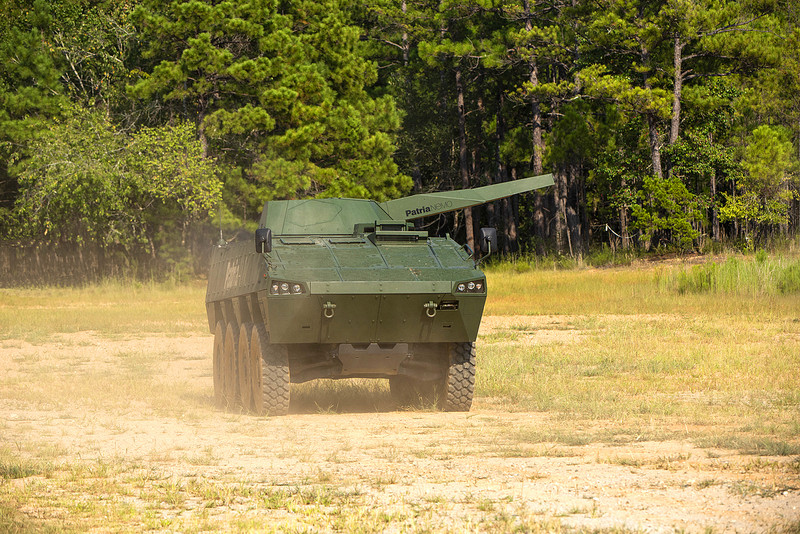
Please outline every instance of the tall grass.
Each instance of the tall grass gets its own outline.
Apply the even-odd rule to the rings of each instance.
[[[761,250],[753,257],[748,258],[733,256],[722,262],[714,261],[665,273],[656,279],[662,287],[682,293],[723,293],[759,296],[766,295],[788,295],[800,293],[800,259],[781,257],[769,257]]]
[[[761,259],[757,256],[749,258],[738,257],[696,265],[681,263],[652,264],[639,262],[630,267],[597,269],[586,268],[569,270],[537,269],[519,270],[512,264],[495,264],[486,269],[489,296],[486,306],[486,315],[548,315],[655,314],[672,313],[708,315],[735,314],[754,314],[758,316],[784,316],[798,313],[798,288],[800,273],[800,260],[778,257]],[[732,298],[720,298],[720,294],[729,294]]]

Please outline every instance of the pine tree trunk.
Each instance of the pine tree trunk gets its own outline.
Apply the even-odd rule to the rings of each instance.
[[[543,171],[543,162],[544,144],[542,134],[542,127],[541,104],[538,96],[531,94],[532,141],[532,170],[534,175],[541,175]],[[546,231],[544,211],[543,194],[538,190],[533,192],[534,198],[533,208],[534,206],[533,220],[536,237],[536,255],[543,255]],[[535,60],[531,60],[529,64],[529,81],[532,87],[537,87],[539,83],[538,78],[538,66]],[[523,0],[523,6],[526,19],[525,27],[528,32],[532,31],[533,27],[529,0]]]
[[[490,160],[491,158],[487,153],[487,160],[482,170],[479,170],[480,165],[476,165],[475,177],[482,176],[484,177],[486,185],[491,185],[494,181],[492,177]],[[496,228],[497,226],[496,214],[497,208],[497,201],[486,203],[485,208],[487,215],[488,226]],[[482,121],[486,120],[486,109],[483,102],[483,99],[479,97],[477,100],[477,104],[481,117]]]
[[[554,175],[555,184],[553,188],[554,203],[556,208],[555,227],[556,248],[558,253],[561,254],[568,252],[568,248],[565,244],[565,237],[567,237],[566,226],[566,208],[565,204],[566,190],[566,176],[562,169],[557,169]]]
[[[478,231],[478,229],[482,223],[483,204],[472,208],[471,209],[472,217],[474,226],[473,231],[474,231],[473,238],[476,244],[480,244],[480,237]],[[475,180],[479,182],[479,178],[481,174],[481,166],[479,150],[477,146],[473,146],[471,153],[471,175]]]
[[[674,70],[673,101],[670,129],[669,144],[674,145],[677,141],[679,135],[683,76],[682,65],[682,53],[683,45],[680,40],[676,35],[674,42],[673,53]]]
[[[518,241],[518,232],[517,227],[518,213],[518,196],[514,195],[505,199],[507,204],[507,222],[508,244],[509,252],[514,253],[519,250]],[[517,180],[516,169],[512,168],[511,171],[511,180]]]
[[[537,255],[542,255],[545,253],[546,233],[546,221],[544,213],[544,197],[540,192],[536,191],[534,194],[534,211],[533,218],[536,238],[535,249]]]
[[[645,112],[647,121],[649,143],[651,154],[651,160],[653,168],[653,174],[660,179],[663,179],[663,174],[661,156],[661,142],[658,130],[658,122],[657,118],[653,112]],[[649,67],[650,61],[649,53],[643,50],[641,55],[643,67]],[[645,70],[643,84],[646,90],[651,89],[650,74]]]
[[[495,145],[496,183],[500,183],[508,181],[507,170],[500,153],[500,147],[503,143],[505,132],[505,125],[502,112],[504,101],[504,96],[501,92],[498,99],[498,107],[495,134]],[[503,232],[502,249],[505,254],[509,253],[510,249],[509,215],[511,211],[508,204],[508,199],[502,199],[498,201],[499,213],[496,215],[503,221]]]
[[[580,231],[581,240],[580,245],[580,250],[582,255],[587,255],[589,252],[589,246],[591,238],[591,228],[589,220],[586,197],[586,186],[583,166],[581,163],[576,170],[576,174],[574,178],[576,182],[576,202],[578,210],[578,220]]]
[[[409,60],[409,56],[410,48],[408,36],[408,32],[406,31],[404,25],[404,30],[402,34],[402,49],[403,65],[407,67]],[[407,11],[407,4],[406,0],[402,0],[401,5],[401,11],[405,17]]]
[[[628,230],[628,220],[627,207],[624,203],[620,208],[619,212],[620,228],[621,249],[626,250],[630,247],[630,242]],[[621,184],[621,190],[625,192],[626,186],[626,180],[622,177]]]
[[[581,257],[581,230],[578,216],[577,203],[577,178],[575,175],[575,166],[571,163],[566,174],[567,186],[567,195],[565,205],[565,212],[567,224],[568,239],[570,246],[570,255],[573,257]]]
[[[663,179],[663,175],[661,154],[661,144],[658,129],[658,122],[653,113],[647,113],[647,118],[649,138],[649,142],[651,153],[651,160],[653,168],[653,174],[660,179]]]
[[[532,164],[532,170],[534,175],[539,175],[543,174],[543,162],[542,157],[544,150],[544,144],[542,135],[541,110],[539,99],[534,96],[531,100],[532,126],[532,147],[533,151]],[[536,253],[539,255],[544,255],[545,227],[545,219],[543,211],[543,194],[538,190],[533,192],[534,198],[534,208],[533,219],[537,241]],[[534,86],[538,85],[538,67],[532,63],[530,73],[530,81]]]
[[[466,118],[464,99],[464,91],[461,72],[461,68],[457,67],[455,73],[455,77],[457,97],[459,135],[459,162],[461,175],[462,187],[467,190],[470,186],[469,173],[467,159]],[[474,250],[475,247],[472,211],[470,207],[464,210],[465,221],[466,241],[468,246]]]
[[[720,237],[720,229],[718,213],[718,209],[716,203],[717,184],[716,183],[716,171],[712,169],[711,178],[711,200],[712,222],[712,238],[714,242],[719,241]]]

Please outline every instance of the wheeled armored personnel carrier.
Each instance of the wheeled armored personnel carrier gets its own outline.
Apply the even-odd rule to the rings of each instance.
[[[289,410],[291,384],[322,378],[388,378],[392,396],[402,403],[422,397],[436,403],[444,411],[469,411],[473,398],[476,358],[475,343],[487,293],[486,278],[477,265],[482,256],[448,237],[434,237],[414,228],[412,220],[477,205],[553,184],[551,174],[466,190],[417,195],[385,202],[342,198],[275,201],[266,202],[253,243],[222,244],[213,251],[206,300],[209,328],[214,335],[213,370],[215,401],[221,407],[239,406],[256,414],[283,415]],[[496,230],[482,228],[481,253],[486,256],[496,247]]]

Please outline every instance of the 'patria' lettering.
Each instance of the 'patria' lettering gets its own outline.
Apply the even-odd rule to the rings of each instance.
[[[452,208],[453,204],[452,201],[446,201],[431,205],[419,207],[415,209],[408,209],[405,213],[406,217],[425,214],[430,213],[438,213],[442,212],[447,211]]]

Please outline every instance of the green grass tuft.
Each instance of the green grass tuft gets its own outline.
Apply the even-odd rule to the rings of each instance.
[[[780,257],[769,258],[758,254],[754,258],[731,257],[722,262],[714,261],[674,271],[659,280],[666,289],[676,291],[681,294],[688,293],[738,294],[745,295],[788,295],[800,292],[800,260],[793,260]]]

